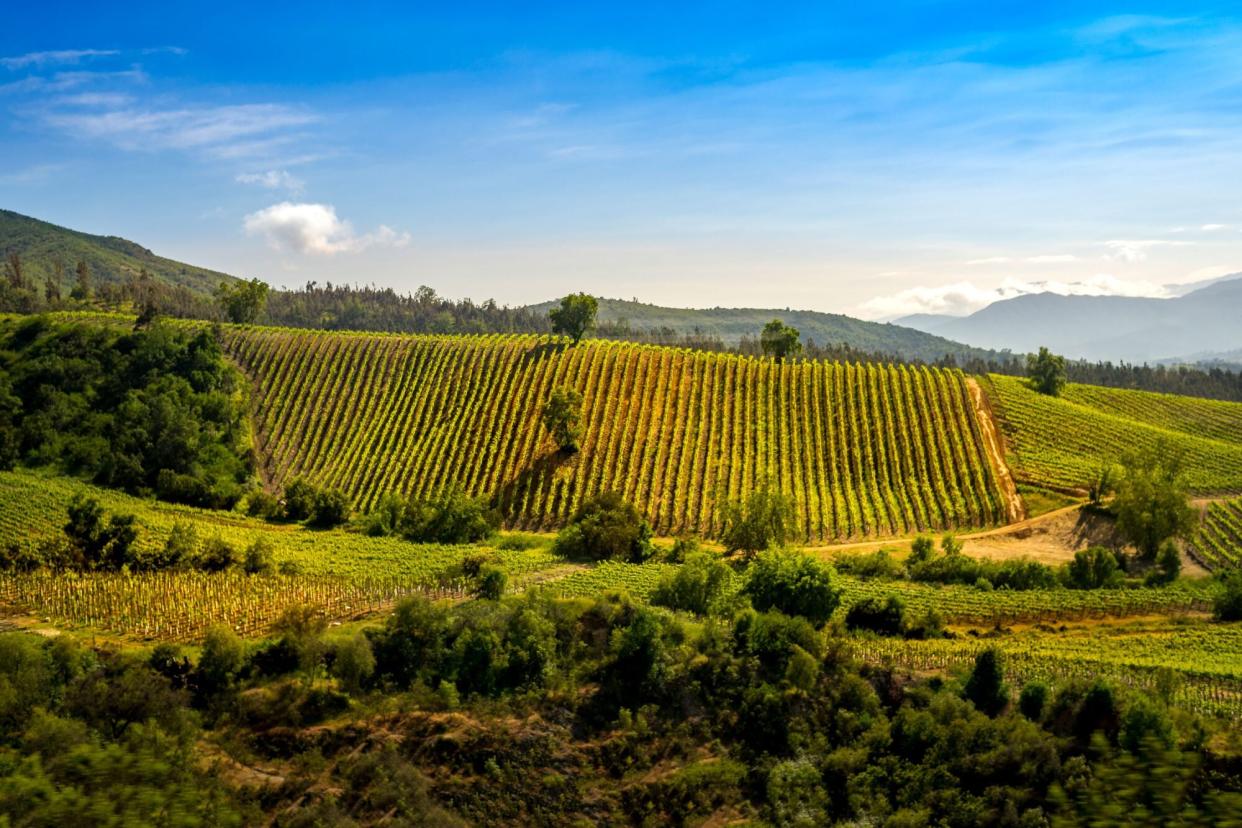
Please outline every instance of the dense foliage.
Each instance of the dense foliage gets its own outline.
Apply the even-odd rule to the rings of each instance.
[[[246,414],[238,376],[225,361],[212,331],[189,332],[159,324],[131,333],[96,325],[63,325],[38,317],[0,326],[0,406],[8,415],[0,423],[0,461],[55,466],[105,485],[137,493],[153,493],[165,500],[227,508],[241,496],[251,471]]]

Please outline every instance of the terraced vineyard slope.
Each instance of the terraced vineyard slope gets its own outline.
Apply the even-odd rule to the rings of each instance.
[[[1151,445],[1163,440],[1184,452],[1188,485],[1199,493],[1242,492],[1242,404],[1146,392],[1070,384],[1059,399],[1035,393],[1022,379],[992,374],[986,383],[1009,444],[1011,467],[1020,482],[1062,490],[1083,489],[1101,463],[1115,463],[1126,450]]]
[[[1210,503],[1203,511],[1200,527],[1190,542],[1191,553],[1204,567],[1212,570],[1242,567],[1242,498],[1232,500]]]
[[[816,540],[984,525],[1005,520],[1005,506],[962,373],[937,369],[812,363],[777,364],[767,360],[595,340],[573,347],[530,336],[447,337],[317,333],[264,328],[227,328],[224,347],[252,380],[257,440],[265,475],[277,487],[296,475],[342,489],[364,510],[387,492],[424,494],[454,483],[473,494],[492,496],[512,528],[545,529],[557,526],[588,497],[605,490],[617,490],[643,510],[659,533],[697,532],[710,536],[719,529],[718,505],[766,483],[791,495],[805,537]],[[571,458],[559,454],[540,423],[539,411],[556,386],[572,386],[584,394],[582,450]]]

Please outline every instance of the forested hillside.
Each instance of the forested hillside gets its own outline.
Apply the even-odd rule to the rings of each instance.
[[[67,296],[74,283],[75,270],[80,262],[87,266],[96,286],[126,284],[144,272],[156,281],[171,287],[183,287],[201,296],[209,296],[221,282],[233,280],[233,276],[161,257],[137,243],[115,236],[95,235],[73,230],[0,208],[0,252],[18,254],[22,260],[26,278],[41,288],[50,280],[59,279],[62,292]]]
[[[252,380],[258,448],[269,484],[280,485],[298,475],[344,490],[363,509],[387,493],[426,494],[452,484],[493,498],[512,527],[556,527],[589,496],[612,489],[640,508],[660,533],[717,531],[720,504],[766,485],[792,496],[804,536],[815,539],[898,534],[916,529],[978,526],[1005,520],[1005,509],[962,373],[948,369],[792,363],[591,340],[578,346],[527,336],[421,337],[328,334],[257,328],[226,328],[224,346]],[[561,455],[539,421],[539,412],[555,387],[572,386],[584,395],[581,453]]]

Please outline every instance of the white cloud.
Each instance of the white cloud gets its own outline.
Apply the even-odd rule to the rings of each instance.
[[[301,193],[305,188],[305,182],[284,169],[252,173],[238,174],[235,179],[238,183],[255,185],[270,189],[284,189],[295,194]]]
[[[886,296],[877,297],[862,303],[859,307],[866,315],[878,318],[890,318],[917,313],[943,314],[957,316],[970,314],[994,302],[1022,295],[1038,293],[1052,293],[1064,295],[1117,296],[1164,298],[1172,295],[1166,286],[1143,281],[1122,280],[1109,274],[1096,274],[1086,279],[1069,282],[1053,280],[1029,281],[1008,279],[997,288],[982,288],[967,280],[937,287],[915,287]]]
[[[1199,229],[1206,232],[1211,232],[1226,229],[1227,225],[1214,223],[1202,225]]]
[[[1066,263],[1078,261],[1078,257],[1071,254],[1043,254],[1019,258],[1004,256],[996,256],[969,260],[964,263],[970,266],[1016,263],[1021,264],[1051,264]]]
[[[1103,246],[1111,250],[1107,257],[1119,261],[1132,263],[1145,260],[1148,255],[1147,251],[1156,247],[1173,247],[1190,246],[1192,242],[1158,239],[1146,239],[1142,240],[1111,240],[1103,242]]]
[[[375,246],[405,247],[410,241],[409,233],[399,233],[382,224],[373,232],[361,235],[355,233],[350,223],[338,218],[334,207],[326,204],[281,202],[246,216],[244,224],[247,234],[264,236],[272,248],[293,250],[305,254],[328,255],[345,252],[354,252]]]
[[[13,70],[29,67],[40,67],[52,64],[75,64],[87,58],[113,56],[120,53],[116,50],[82,49],[84,50],[62,50],[33,52],[18,56],[4,58],[0,58],[0,64],[8,69]]]

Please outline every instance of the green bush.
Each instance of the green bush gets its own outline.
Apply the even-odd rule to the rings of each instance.
[[[702,552],[692,552],[687,557],[685,563],[663,576],[651,599],[651,603],[703,615],[719,608],[724,600],[734,592],[735,575],[729,565],[715,556]]]
[[[406,504],[400,520],[400,531],[403,537],[414,542],[452,544],[474,543],[484,540],[494,533],[498,521],[482,499],[473,498],[457,487],[449,487],[429,500],[412,499]]]
[[[638,563],[646,560],[652,553],[651,541],[652,532],[650,526],[634,506],[626,502],[616,492],[607,492],[596,496],[583,504],[567,526],[559,533],[554,545],[555,553],[571,558],[597,560],[620,560]]]
[[[867,598],[851,606],[845,617],[845,625],[852,630],[862,629],[886,636],[899,636],[903,634],[905,617],[905,604],[898,596],[890,595],[883,599],[876,597]]]
[[[744,591],[750,598],[754,607],[762,612],[774,609],[785,614],[804,617],[818,627],[826,622],[839,604],[840,594],[833,568],[804,554],[784,549],[771,549],[760,553],[749,568]]]

